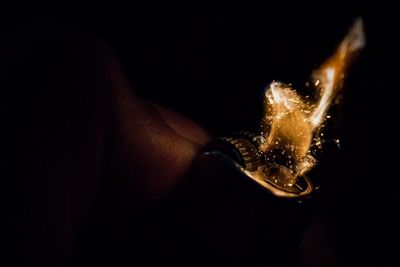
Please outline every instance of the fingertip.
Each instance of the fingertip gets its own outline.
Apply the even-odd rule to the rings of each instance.
[[[190,141],[200,145],[204,145],[209,142],[211,138],[209,134],[205,129],[195,122],[180,114],[167,108],[157,104],[152,104],[164,119],[167,124],[179,135],[184,138]]]

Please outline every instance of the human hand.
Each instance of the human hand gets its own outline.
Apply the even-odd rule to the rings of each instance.
[[[71,27],[43,22],[22,25],[7,37],[0,50],[0,87],[2,91],[2,134],[3,170],[8,208],[6,215],[10,229],[6,244],[15,265],[62,266],[68,264],[76,250],[80,226],[85,223],[93,207],[102,208],[104,202],[118,210],[127,210],[134,217],[135,213],[156,206],[174,187],[184,175],[200,148],[209,138],[207,134],[200,126],[178,114],[141,99],[128,83],[116,58],[105,43],[88,32]]]

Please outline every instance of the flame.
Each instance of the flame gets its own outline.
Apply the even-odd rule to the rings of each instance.
[[[314,89],[313,95],[304,97],[298,94],[290,85],[280,82],[275,81],[270,84],[265,93],[265,116],[262,126],[260,151],[266,154],[267,164],[273,165],[278,164],[287,167],[290,171],[291,175],[286,175],[280,178],[285,185],[292,186],[296,181],[296,177],[305,173],[315,165],[316,161],[311,154],[311,147],[316,146],[320,146],[321,141],[320,137],[315,136],[319,131],[327,117],[327,113],[332,101],[336,99],[341,91],[346,70],[356,55],[365,45],[365,39],[363,29],[363,24],[361,19],[357,19],[333,55],[329,58],[316,70],[312,74],[312,85]]]

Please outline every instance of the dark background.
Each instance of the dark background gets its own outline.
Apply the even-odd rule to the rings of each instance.
[[[344,1],[307,4],[285,1],[257,4],[222,1],[206,4],[157,2],[135,3],[122,3],[110,1],[102,4],[87,2],[76,4],[62,2],[47,6],[32,3],[27,6],[4,8],[0,11],[0,30],[3,35],[22,21],[46,18],[65,21],[87,27],[108,42],[118,57],[131,84],[143,97],[182,113],[202,125],[214,136],[227,134],[237,130],[257,130],[262,113],[262,96],[265,87],[274,79],[292,83],[300,88],[308,78],[311,70],[317,67],[333,50],[357,16],[363,16],[365,24],[367,45],[355,64],[345,84],[342,116],[338,133],[341,140],[341,150],[323,156],[318,172],[322,178],[323,194],[320,206],[330,225],[335,256],[339,266],[386,266],[393,259],[396,246],[395,234],[398,223],[397,170],[397,106],[399,49],[395,40],[398,30],[395,25],[398,15],[394,9],[383,2],[366,4],[348,4]]]

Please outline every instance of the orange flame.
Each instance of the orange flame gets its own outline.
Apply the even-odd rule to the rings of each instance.
[[[329,107],[332,102],[338,95],[342,88],[343,80],[347,69],[354,57],[365,45],[365,39],[363,29],[363,24],[361,19],[357,19],[347,35],[340,44],[335,53],[322,64],[319,69],[315,70],[312,74],[312,84],[315,89],[313,96],[302,97],[289,85],[279,82],[273,81],[265,93],[265,108],[266,114],[263,123],[261,137],[262,135],[262,142],[259,149],[266,154],[270,164],[279,164],[283,165],[289,169],[292,175],[284,177],[285,181],[280,181],[289,186],[293,185],[296,181],[296,177],[303,174],[309,170],[315,165],[316,161],[312,156],[309,149],[314,145],[318,145],[319,139],[314,136],[325,121]]]

